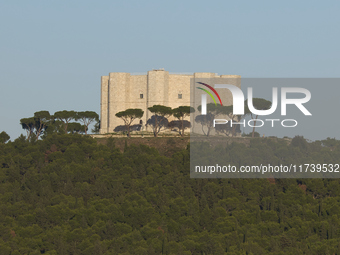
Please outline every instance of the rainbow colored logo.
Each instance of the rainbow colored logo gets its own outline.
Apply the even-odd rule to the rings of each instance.
[[[221,99],[219,95],[215,89],[211,86],[207,84],[200,82],[196,82],[202,85],[207,87],[208,88],[212,91],[214,92],[214,93],[217,97],[218,98],[221,105],[222,107],[223,105]],[[216,101],[214,97],[211,92],[205,89],[200,87],[195,87],[204,91],[208,94],[210,95],[210,96],[213,100],[215,104],[216,105],[217,105]]]

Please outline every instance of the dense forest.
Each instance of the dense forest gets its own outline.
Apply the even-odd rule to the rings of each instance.
[[[142,145],[125,146],[124,151],[117,149],[114,139],[108,139],[106,144],[99,144],[95,139],[77,134],[59,134],[53,133],[42,140],[28,141],[23,135],[12,142],[0,142],[0,255],[19,254],[174,254],[295,254],[340,254],[340,190],[339,179],[190,179],[190,145],[185,149],[179,149],[170,156],[164,156],[157,149]],[[280,144],[284,150],[302,154],[315,149],[316,144],[293,138],[291,143]],[[269,149],[276,142],[269,139],[253,138],[249,145],[231,144],[227,146]],[[330,139],[322,142],[322,148],[340,152],[339,141]],[[170,144],[181,138],[168,138]],[[243,149],[238,154],[249,153]]]

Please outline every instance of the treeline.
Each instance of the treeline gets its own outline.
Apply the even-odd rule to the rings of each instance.
[[[80,112],[63,110],[56,112],[52,115],[47,111],[43,111],[35,112],[33,117],[23,118],[19,121],[22,127],[27,133],[27,139],[32,141],[33,140],[38,140],[40,137],[45,138],[48,134],[57,133],[82,133],[87,134],[88,128],[91,123],[96,122],[95,126],[93,131],[98,133],[100,125],[99,118],[98,114],[92,111],[84,111]]]
[[[340,255],[340,190],[339,179],[190,179],[189,167],[190,161],[189,145],[186,150],[179,150],[170,157],[161,156],[156,149],[145,146],[126,146],[123,153],[117,149],[112,138],[104,145],[87,136],[54,133],[41,140],[29,142],[22,136],[12,142],[0,143],[0,255],[25,254],[149,254],[241,254],[272,254],[276,255],[287,254],[335,254]],[[332,139],[310,144],[300,138],[289,143],[279,143],[280,148],[288,153],[292,151],[301,156],[318,149],[335,153],[340,153],[340,142]],[[269,139],[252,139],[249,147],[254,151],[269,151],[279,144]],[[248,158],[252,156],[241,144],[229,144],[234,154],[230,159],[230,164],[237,164],[240,158]]]
[[[227,124],[214,126],[214,118],[223,118],[230,119],[237,122],[249,116],[254,120],[254,126],[251,134],[252,138],[256,136],[255,127],[258,116],[254,115],[248,108],[248,103],[247,99],[244,103],[244,108],[245,110],[244,115],[235,115],[233,112],[233,105],[223,106],[216,103],[209,103],[206,107],[207,114],[201,115],[197,115],[195,118],[195,122],[201,125],[201,130],[204,135],[209,136],[213,128],[217,134],[229,136],[235,136],[241,133],[239,125],[230,126],[230,122]],[[157,137],[160,131],[168,129],[172,130],[176,128],[183,137],[185,129],[192,127],[190,121],[184,119],[196,111],[192,106],[180,106],[177,108],[172,109],[169,107],[162,105],[155,105],[147,109],[153,114],[147,121],[146,126],[150,126],[152,128],[154,136]],[[144,110],[137,108],[130,108],[115,114],[116,117],[120,118],[124,121],[124,125],[118,126],[112,131],[117,132],[126,131],[128,136],[131,136],[129,131],[140,131],[142,127],[143,123],[132,125],[134,120],[143,118]],[[252,101],[252,105],[259,110],[265,110],[270,109],[272,102],[259,98],[254,98]],[[167,120],[171,115],[177,119],[170,122]],[[196,108],[200,113],[202,105],[201,105]]]
[[[233,109],[233,105],[223,106],[215,103],[210,103],[206,105],[206,109],[207,113],[204,115],[197,115],[195,118],[195,122],[201,125],[203,134],[209,136],[213,130],[217,133],[215,134],[230,136],[235,136],[241,133],[240,125],[233,124],[232,126],[230,121],[225,124],[219,124],[214,126],[214,119],[218,118],[219,119],[227,120],[231,120],[235,122],[239,122],[249,116],[250,116],[254,123],[252,133],[248,136],[255,137],[260,135],[255,131],[258,115],[253,114],[250,110],[248,104],[248,100],[244,100],[244,115],[235,115]],[[272,104],[271,102],[261,98],[253,98],[251,103],[254,108],[258,110],[266,110],[270,109]],[[200,105],[196,110],[201,111],[201,105]]]
[[[177,108],[171,109],[173,108],[162,105],[155,105],[147,109],[154,114],[151,118],[147,120],[146,126],[150,126],[152,128],[154,136],[157,137],[162,128],[165,129],[170,128],[171,130],[176,127],[177,127],[181,136],[184,136],[184,130],[191,127],[190,121],[184,119],[196,110],[189,106],[180,106]],[[127,135],[130,137],[131,136],[130,132],[132,124],[135,119],[141,119],[145,113],[142,109],[138,109],[130,108],[115,114],[116,117],[121,118],[124,122],[124,126],[119,126],[114,129],[115,132],[123,131],[127,131]],[[171,115],[178,119],[170,122],[169,123],[168,119]],[[142,124],[135,126],[138,126],[139,131],[142,125]]]

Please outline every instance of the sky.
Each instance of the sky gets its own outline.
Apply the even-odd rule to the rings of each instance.
[[[0,131],[5,130],[13,140],[23,133],[19,119],[33,116],[35,111],[48,110],[52,114],[59,110],[96,111],[99,115],[100,105],[100,77],[111,72],[145,73],[155,68],[161,68],[175,73],[212,72],[220,74],[237,74],[243,77],[266,78],[339,78],[340,62],[340,24],[340,1],[246,1],[203,1],[197,0],[175,1],[116,1],[108,0],[96,1],[78,0],[68,1],[57,0],[10,1],[0,0]]]

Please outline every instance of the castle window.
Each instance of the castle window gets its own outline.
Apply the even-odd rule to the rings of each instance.
[[[143,94],[140,94],[140,99],[143,99]]]
[[[182,99],[182,94],[178,94],[178,99]]]

